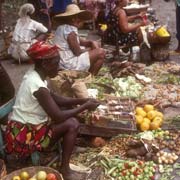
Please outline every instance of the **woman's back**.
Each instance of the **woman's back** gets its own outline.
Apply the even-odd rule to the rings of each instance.
[[[18,19],[17,23],[15,27],[15,29],[13,33],[13,40],[19,42],[31,42],[38,34],[40,32],[44,33],[47,32],[47,28],[40,23],[33,20],[28,17],[24,17],[26,18],[22,18]]]

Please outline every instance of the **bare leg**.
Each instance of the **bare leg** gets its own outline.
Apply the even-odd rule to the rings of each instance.
[[[78,133],[79,122],[74,118],[71,118],[62,123],[53,125],[52,127],[53,133],[53,141],[57,141],[58,140],[62,137],[63,137],[62,154],[62,160],[60,170],[65,180],[66,179],[71,179],[71,170],[69,166],[69,163],[70,159],[75,143],[76,138]]]
[[[102,65],[104,61],[104,59],[98,59],[97,62],[94,63],[93,66],[90,67],[89,72],[93,73],[91,74],[93,75],[97,75],[97,74],[102,66]]]
[[[91,66],[90,67],[89,72],[90,72],[94,75],[96,75],[103,64],[105,56],[105,51],[101,48],[96,48],[98,49],[94,49],[89,51],[90,61]]]

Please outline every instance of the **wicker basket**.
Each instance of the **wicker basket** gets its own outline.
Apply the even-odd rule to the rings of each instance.
[[[61,174],[57,171],[56,170],[49,167],[37,166],[33,167],[29,167],[17,170],[9,174],[0,180],[13,180],[11,179],[15,176],[18,176],[21,172],[25,171],[28,172],[31,177],[32,177],[39,171],[45,171],[47,173],[54,173],[56,176],[57,180],[63,180],[63,178]]]
[[[3,160],[1,158],[0,160],[0,179],[2,179],[5,175],[6,177],[7,171],[6,170],[6,166]]]

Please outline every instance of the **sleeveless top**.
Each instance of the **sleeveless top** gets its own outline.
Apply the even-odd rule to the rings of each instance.
[[[137,44],[138,39],[137,38],[137,33],[135,32],[124,33],[120,30],[119,25],[119,20],[118,16],[117,16],[112,12],[114,11],[110,11],[107,18],[107,25],[108,27],[106,33],[106,38],[107,38],[106,40],[108,44],[112,44],[115,45],[117,43],[122,46],[123,45],[133,44]]]

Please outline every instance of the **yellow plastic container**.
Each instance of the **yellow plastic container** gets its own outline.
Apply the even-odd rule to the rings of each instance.
[[[166,28],[162,26],[158,28],[155,32],[157,36],[162,37],[170,37],[170,35]]]

